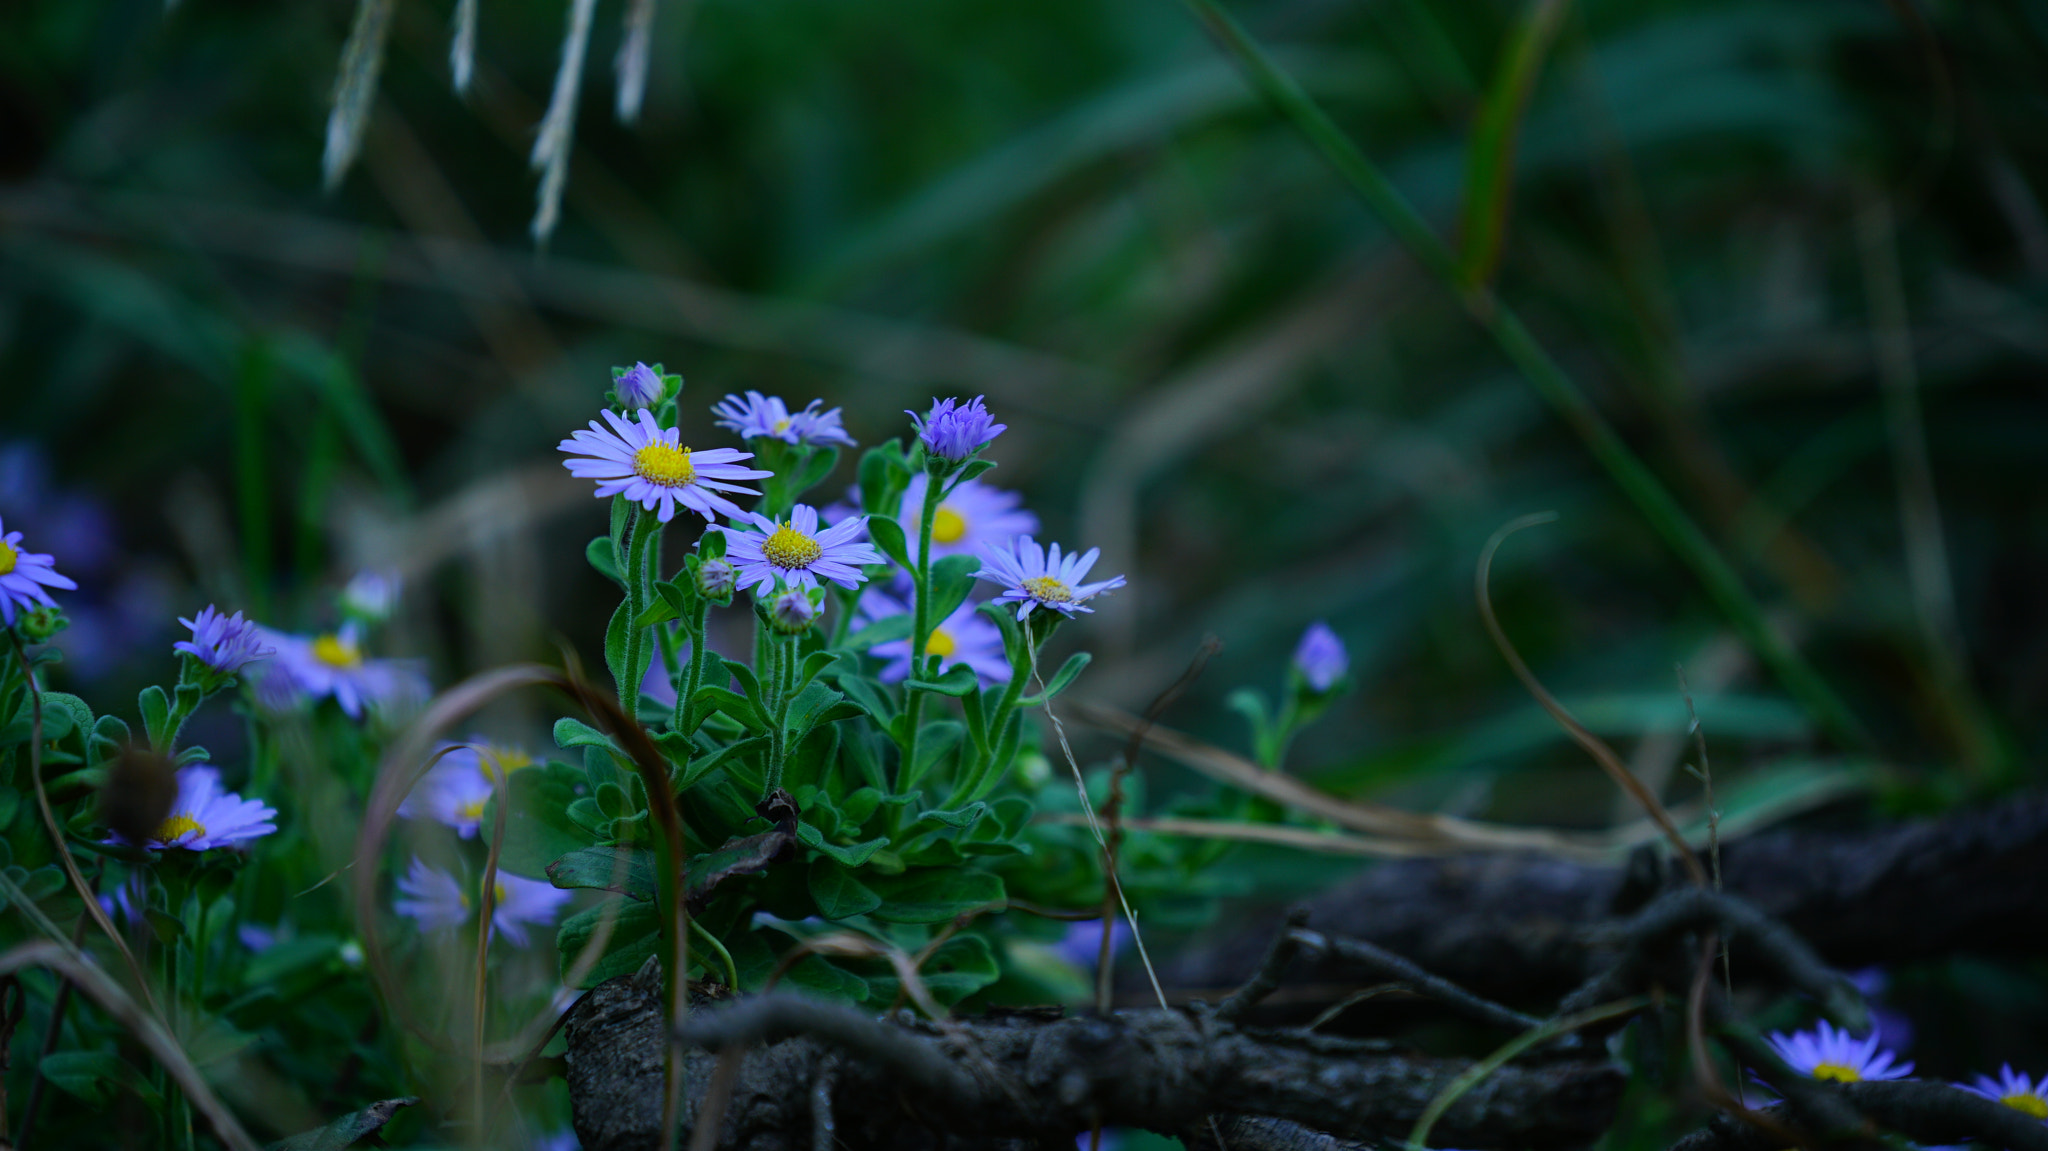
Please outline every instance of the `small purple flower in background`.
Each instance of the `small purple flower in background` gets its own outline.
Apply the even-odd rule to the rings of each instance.
[[[1768,1039],[1782,1058],[1795,1069],[1816,1079],[1843,1082],[1901,1079],[1909,1076],[1913,1068],[1912,1062],[1897,1063],[1892,1052],[1881,1050],[1876,1035],[1858,1041],[1846,1030],[1834,1028],[1823,1019],[1813,1031],[1801,1031],[1788,1035],[1774,1031]]]
[[[865,517],[852,518],[820,531],[817,509],[800,503],[793,508],[789,518],[779,525],[759,514],[735,513],[731,516],[737,523],[754,525],[754,532],[724,526],[729,556],[738,569],[738,588],[772,587],[778,577],[791,587],[816,588],[821,577],[851,590],[866,579],[858,565],[882,563],[883,559],[870,544],[858,541],[865,529]]]
[[[731,429],[745,438],[776,438],[788,443],[814,446],[831,445],[853,446],[855,442],[843,429],[840,408],[819,411],[822,400],[815,399],[800,412],[791,413],[782,399],[750,390],[743,397],[731,394],[710,410],[718,417],[717,425]]]
[[[817,604],[813,603],[808,593],[800,588],[789,588],[777,595],[769,608],[769,615],[776,630],[784,634],[799,634],[809,629],[819,613]]]
[[[51,587],[67,590],[76,590],[76,582],[56,572],[52,555],[31,553],[23,549],[21,531],[5,532],[4,522],[0,522],[0,621],[10,626],[16,621],[16,608],[55,607],[55,602],[45,589]]]
[[[967,480],[945,493],[933,518],[931,555],[937,557],[957,554],[978,555],[985,546],[1003,544],[1020,535],[1033,535],[1040,529],[1037,516],[1021,507],[1021,494],[985,485],[977,480]],[[910,540],[916,540],[929,477],[921,473],[912,478],[903,498],[898,520]]]
[[[552,923],[573,893],[545,883],[500,871],[496,875],[492,928],[521,949],[529,945],[528,926]],[[471,903],[468,894],[453,876],[413,858],[408,875],[398,880],[397,886],[404,896],[394,903],[398,912],[416,920],[423,931],[456,926],[468,920]]]
[[[1120,575],[1091,584],[1080,583],[1099,556],[1099,549],[1062,557],[1059,544],[1053,543],[1049,554],[1029,536],[1020,536],[1004,548],[989,547],[983,550],[984,565],[973,576],[999,584],[1003,589],[994,602],[1020,603],[1016,618],[1022,622],[1035,608],[1046,608],[1070,617],[1076,612],[1093,612],[1085,603],[1096,596],[1125,586],[1125,578]]]
[[[533,1145],[534,1151],[580,1151],[581,1145],[574,1131],[566,1129],[552,1134],[537,1136]]]
[[[1324,621],[1316,620],[1305,630],[1292,656],[1293,667],[1299,671],[1311,690],[1319,694],[1327,691],[1348,671],[1348,655],[1342,642]]]
[[[661,377],[643,362],[637,362],[632,368],[617,376],[614,381],[614,393],[620,407],[631,410],[649,408],[660,402],[665,394],[665,385]]]
[[[1008,683],[1011,673],[999,627],[978,612],[974,603],[964,603],[932,630],[926,644],[927,655],[940,655],[942,670],[961,663],[975,671],[983,683]],[[870,653],[886,661],[877,676],[885,683],[896,683],[908,678],[911,668],[912,645],[909,638],[875,643]],[[873,619],[908,613],[908,609],[881,594],[872,591],[863,597],[862,611]]]
[[[257,681],[258,699],[268,707],[277,702],[289,707],[303,696],[316,700],[332,695],[347,716],[361,718],[366,703],[375,706],[395,705],[424,697],[427,690],[423,675],[403,661],[366,659],[360,649],[360,626],[352,620],[334,632],[311,637],[296,636],[258,627],[261,637],[275,648],[275,656]]]
[[[398,808],[397,815],[409,819],[430,818],[456,830],[461,838],[470,838],[478,832],[485,807],[495,793],[497,782],[534,761],[521,749],[499,746],[475,738],[467,745],[442,744],[448,751],[438,759]]]
[[[206,764],[192,764],[177,770],[178,792],[169,812],[145,846],[156,849],[181,848],[197,852],[216,847],[240,847],[251,840],[275,832],[276,810],[261,802],[221,790],[219,769]]]
[[[963,405],[955,398],[935,399],[929,411],[921,417],[915,412],[906,411],[912,418],[919,437],[930,454],[952,462],[962,461],[1006,430],[1007,425],[995,423],[979,396]]]
[[[710,520],[717,514],[737,517],[743,513],[719,492],[759,495],[758,491],[729,482],[762,478],[773,473],[738,464],[753,454],[728,447],[695,452],[680,444],[678,430],[659,428],[652,413],[641,408],[636,424],[607,409],[599,413],[612,427],[608,432],[595,421],[559,444],[557,449],[573,456],[562,462],[574,477],[598,480],[595,496],[602,499],[620,494],[649,510],[660,508],[659,518],[664,524],[673,518],[677,504]]]
[[[245,923],[237,926],[236,933],[238,940],[249,950],[254,953],[261,953],[268,950],[279,942],[281,935],[277,929],[253,923]]]
[[[2002,1066],[1999,1079],[1995,1080],[1987,1076],[1978,1075],[1974,1084],[1958,1084],[1966,1089],[1987,1097],[2038,1120],[2048,1121],[2048,1077],[2032,1078],[2026,1074],[2016,1072],[2007,1064]]]
[[[224,676],[234,675],[249,663],[275,655],[275,649],[264,643],[260,628],[237,611],[231,616],[220,614],[212,604],[190,619],[180,617],[178,621],[192,631],[192,640],[175,642],[173,650],[195,657],[213,671]]]
[[[338,601],[342,612],[349,617],[371,622],[380,622],[389,618],[400,593],[402,581],[394,574],[367,571],[356,574],[344,588]]]
[[[1072,923],[1062,941],[1052,946],[1053,952],[1075,966],[1092,973],[1097,969],[1104,926],[1099,918]],[[1111,928],[1111,943],[1112,959],[1121,953],[1132,939],[1128,921],[1118,917]]]

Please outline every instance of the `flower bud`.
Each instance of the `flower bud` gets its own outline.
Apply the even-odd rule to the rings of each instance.
[[[68,626],[68,620],[60,609],[53,606],[39,606],[20,613],[20,629],[23,639],[30,643],[46,643]]]
[[[1348,655],[1341,641],[1324,621],[1317,620],[1305,631],[1293,655],[1293,665],[1311,690],[1318,694],[1328,692],[1348,669]]]
[[[665,384],[661,377],[644,363],[636,363],[632,368],[617,376],[614,382],[614,392],[619,407],[629,410],[652,407],[663,399],[665,392]]]
[[[398,576],[369,571],[356,574],[344,588],[340,597],[340,607],[344,614],[367,622],[376,623],[389,619],[401,587]]]
[[[724,558],[714,558],[705,561],[699,566],[696,579],[699,591],[708,599],[718,600],[730,595],[734,590],[737,579],[737,568]]]
[[[770,605],[769,613],[771,624],[779,633],[794,635],[807,631],[818,615],[818,607],[803,589],[789,589],[777,595]]]

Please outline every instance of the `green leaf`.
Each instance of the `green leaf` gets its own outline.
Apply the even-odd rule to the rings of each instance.
[[[603,957],[578,986],[586,989],[615,976],[634,973],[660,946],[659,920],[654,903],[625,900],[608,900],[568,917],[558,930],[557,943],[562,975],[567,975],[608,913],[617,915],[615,925]]]
[[[846,646],[857,651],[865,651],[878,644],[906,639],[911,635],[913,618],[907,613],[890,616],[866,625],[847,638]]]
[[[771,741],[769,736],[761,735],[738,740],[711,753],[691,760],[685,768],[678,786],[683,789],[691,786],[708,773],[725,765],[736,757],[758,749],[766,749]],[[736,694],[728,692],[734,700],[742,700]]]
[[[344,1116],[318,1129],[299,1134],[269,1145],[264,1151],[342,1151],[358,1141],[379,1131],[400,1108],[416,1105],[419,1101],[417,1097],[403,1097],[380,1101]]]
[[[978,679],[973,669],[964,664],[954,664],[937,680],[912,679],[906,682],[906,687],[955,697],[963,697],[979,689]]]
[[[755,716],[763,727],[767,726],[771,712],[766,703],[763,691],[753,669],[743,663],[727,659],[723,663],[731,677],[739,682],[746,698],[753,707]]]
[[[1506,57],[1484,98],[1468,148],[1460,231],[1463,241],[1458,260],[1460,280],[1469,288],[1491,283],[1497,268],[1507,226],[1517,140],[1528,102],[1544,60],[1568,6],[1567,0],[1532,0],[1512,36]]]
[[[551,862],[592,842],[590,835],[569,816],[568,808],[576,799],[576,774],[571,768],[549,766],[515,770],[506,779],[505,792],[509,799],[500,854],[500,867],[515,874],[528,877],[542,875]],[[480,832],[487,842],[493,830],[498,799],[494,793],[483,814]]]
[[[963,465],[958,474],[952,486],[967,482],[976,478],[997,466],[997,461],[982,458],[976,458]]]
[[[876,445],[863,454],[858,470],[858,482],[861,490],[863,511],[871,515],[893,515],[900,510],[901,498],[910,480],[910,469],[899,443],[893,439],[883,444]]]
[[[991,872],[950,869],[918,869],[893,876],[873,876],[868,884],[884,901],[872,914],[874,918],[889,922],[908,923],[940,923],[985,906],[1004,903],[1006,897],[1002,880]]]
[[[884,555],[906,569],[912,567],[904,530],[892,516],[878,513],[870,515],[867,521],[867,528],[870,538]]]
[[[680,581],[660,580],[653,583],[653,588],[662,601],[668,605],[672,613],[671,618],[687,618],[690,614],[697,594],[693,582],[688,580]]]
[[[620,692],[624,693],[629,684],[637,690],[638,682],[627,667],[632,635],[634,630],[627,601],[622,601],[611,616],[604,636],[604,657],[607,668]]]
[[[625,585],[621,572],[622,565],[619,559],[616,546],[610,537],[601,536],[591,539],[586,546],[585,556],[591,567],[623,589]]]
[[[933,821],[955,829],[967,828],[975,823],[990,808],[986,802],[977,801],[966,807],[954,810],[927,810],[919,813],[915,822]]]
[[[648,628],[679,617],[680,613],[664,597],[660,597],[649,605],[633,622],[634,626],[640,628]]]
[[[802,738],[819,725],[862,714],[862,708],[846,702],[840,693],[821,683],[812,683],[789,702],[784,719],[784,730],[790,737],[792,742]]]
[[[693,699],[692,710],[700,719],[714,712],[721,712],[749,727],[757,729],[765,726],[754,703],[747,698],[725,687],[713,686],[700,687]]]
[[[827,477],[836,466],[839,456],[837,449],[829,446],[816,450],[804,463],[789,490],[791,495],[800,495],[812,488]]]
[[[873,787],[862,787],[839,802],[838,811],[844,824],[849,827],[859,827],[879,808],[884,793]]]
[[[847,868],[828,858],[820,857],[812,861],[808,871],[809,891],[823,919],[838,920],[869,913],[881,904],[881,897],[854,877]]]
[[[104,1104],[110,1101],[116,1088],[132,1091],[154,1107],[162,1105],[161,1095],[144,1075],[111,1051],[58,1051],[44,1057],[40,1064],[43,1075],[54,1086],[90,1104]]]
[[[859,867],[867,863],[888,841],[888,836],[883,836],[849,846],[842,846],[829,842],[819,830],[809,823],[798,822],[796,832],[799,842],[849,867]]]
[[[976,582],[973,573],[981,568],[982,562],[978,557],[969,555],[949,555],[933,561],[931,576],[931,592],[932,600],[927,616],[935,628],[943,623],[967,600]]]
[[[142,690],[138,697],[138,704],[146,735],[152,747],[163,748],[167,746],[169,734],[167,730],[170,707],[169,696],[161,686],[151,685]]]
[[[841,659],[841,654],[835,651],[821,650],[810,653],[798,667],[794,682],[796,690],[801,691],[828,668]]]
[[[706,531],[700,536],[697,546],[697,555],[702,560],[722,558],[726,555],[727,538],[723,531]]]
[[[985,939],[972,935],[960,935],[946,941],[919,967],[919,979],[937,1001],[950,1005],[995,982],[1002,972]],[[891,970],[891,974],[868,976],[871,997],[892,1000],[901,986]]]
[[[1038,706],[1062,693],[1078,676],[1092,660],[1091,653],[1084,651],[1075,653],[1066,660],[1048,683],[1044,692],[1026,697],[1021,702],[1026,706]]]
[[[565,889],[592,889],[610,891],[641,901],[653,899],[658,883],[656,856],[652,851],[624,847],[580,847],[546,865],[543,871],[555,887]]]
[[[585,723],[565,716],[557,721],[553,729],[553,736],[558,747],[565,749],[576,747],[598,747],[615,754],[623,754],[610,737]]]

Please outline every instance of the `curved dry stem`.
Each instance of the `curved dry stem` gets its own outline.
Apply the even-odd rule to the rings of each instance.
[[[177,1083],[194,1106],[205,1116],[230,1151],[258,1151],[258,1146],[194,1067],[187,1055],[150,1010],[145,1010],[103,971],[80,953],[57,941],[33,941],[0,954],[0,976],[34,966],[51,968],[94,999],[115,1021],[128,1028]]]
[[[40,815],[50,836],[59,861],[70,883],[81,899],[84,910],[116,946],[151,1013],[160,1011],[138,960],[99,902],[91,886],[85,879],[68,847],[49,800],[41,769],[41,751],[43,724],[41,693],[17,635],[9,628],[9,638],[31,702],[31,727],[29,745],[29,766]]]
[[[481,1133],[485,1128],[483,1072],[487,1003],[486,995],[488,946],[496,900],[496,879],[510,797],[506,771],[500,769],[489,772],[496,798],[493,830],[482,880],[478,917],[473,1016],[473,1076],[477,1128]]]
[[[1630,797],[1634,798],[1664,834],[1695,884],[1708,887],[1708,875],[1660,801],[1632,774],[1608,745],[1587,729],[1544,688],[1524,662],[1499,623],[1490,600],[1489,579],[1492,558],[1508,536],[1526,528],[1557,521],[1556,512],[1540,512],[1519,517],[1497,530],[1484,547],[1475,572],[1475,594],[1486,630],[1520,682],[1533,697]]]

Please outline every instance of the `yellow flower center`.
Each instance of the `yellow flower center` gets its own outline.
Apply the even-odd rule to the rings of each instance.
[[[456,814],[466,821],[473,821],[480,822],[484,807],[487,801],[483,798],[474,801],[457,805]]]
[[[1034,598],[1043,603],[1062,603],[1071,602],[1073,597],[1071,588],[1064,582],[1050,575],[1045,575],[1026,579],[1022,583],[1022,588]]]
[[[334,633],[319,636],[313,643],[312,654],[315,659],[331,667],[342,669],[352,669],[360,666],[362,662],[361,653],[353,641]]]
[[[500,905],[504,904],[507,898],[507,894],[506,889],[502,881],[494,882],[494,888],[493,899],[494,905]]]
[[[656,439],[638,450],[633,457],[633,468],[637,475],[654,484],[671,488],[688,486],[695,482],[695,474],[690,449]]]
[[[18,557],[16,550],[3,541],[0,541],[0,575],[10,574],[16,569]]]
[[[957,643],[953,636],[941,627],[931,631],[926,647],[927,654],[945,658],[953,656],[957,650]]]
[[[172,843],[189,833],[195,833],[197,837],[204,837],[207,829],[188,814],[174,814],[162,822],[156,832],[156,838],[163,843]]]
[[[787,570],[805,569],[822,555],[822,547],[816,540],[795,529],[791,523],[783,522],[762,545],[763,556],[772,565]]]
[[[776,420],[772,427],[773,433],[779,435],[788,430],[791,425],[791,420],[787,418]]]
[[[934,515],[932,534],[934,542],[944,544],[956,543],[963,538],[968,529],[968,523],[965,517],[948,505],[942,504]]]
[[[1811,1076],[1817,1080],[1828,1080],[1847,1083],[1859,1082],[1863,1077],[1857,1069],[1844,1064],[1823,1062],[1816,1065]]]
[[[2014,1094],[2001,1097],[2000,1102],[2037,1120],[2048,1120],[2048,1100],[2037,1094]]]
[[[503,779],[512,772],[534,765],[532,757],[520,749],[493,745],[485,745],[479,749],[478,761],[485,775],[495,781]]]

